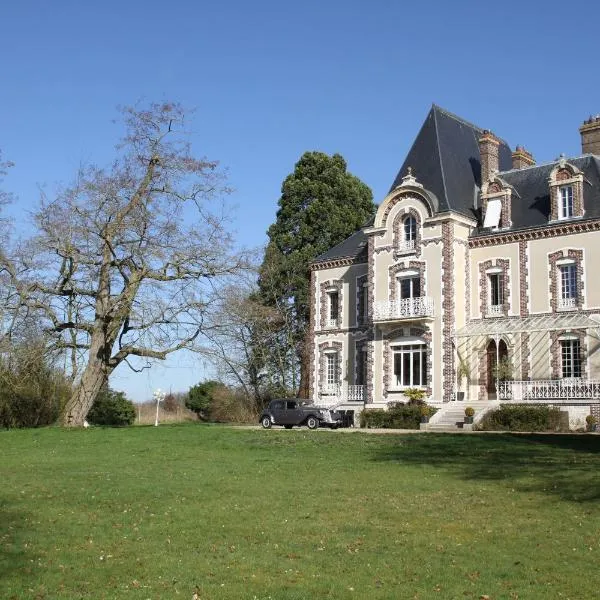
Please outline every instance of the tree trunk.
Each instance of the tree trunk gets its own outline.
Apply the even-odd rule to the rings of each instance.
[[[300,348],[300,380],[298,396],[300,398],[313,400],[310,397],[310,371],[311,339],[310,332],[307,327],[303,342]]]
[[[82,427],[89,411],[102,386],[107,383],[109,374],[100,360],[90,360],[84,371],[80,383],[75,389],[64,410],[62,417],[62,425],[68,427]]]

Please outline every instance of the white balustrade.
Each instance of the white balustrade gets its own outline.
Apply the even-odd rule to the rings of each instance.
[[[399,242],[397,247],[397,251],[401,253],[405,253],[414,251],[415,247],[415,240],[403,240]]]
[[[344,402],[364,402],[364,386],[360,385],[322,384],[320,388],[320,397],[319,404],[338,404]]]
[[[568,402],[572,400],[600,400],[600,380],[588,380],[580,378],[567,378],[554,380],[510,381],[498,381],[498,399],[506,402],[529,403],[538,403],[542,402],[553,403]]]
[[[504,316],[504,306],[501,304],[497,305],[490,305],[487,310],[487,312],[488,316],[493,317],[499,317]]]
[[[408,298],[392,301],[378,301],[374,303],[373,314],[374,320],[383,320],[408,319],[418,317],[434,317],[434,305],[433,298],[429,297],[417,297],[415,298]]]
[[[571,310],[576,308],[576,298],[559,298],[558,301],[558,310]]]

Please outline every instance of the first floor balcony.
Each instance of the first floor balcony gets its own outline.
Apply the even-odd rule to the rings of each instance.
[[[413,298],[406,298],[390,301],[375,301],[373,309],[373,321],[392,321],[421,319],[434,317],[434,305],[433,298],[429,297],[415,297]]]
[[[327,406],[334,406],[342,403],[353,402],[364,402],[365,392],[365,386],[361,385],[331,384],[322,384],[319,391],[319,404]]]
[[[545,380],[510,381],[498,381],[498,399],[502,402],[545,404],[600,402],[600,380],[591,380],[580,378],[563,378],[565,379]]]

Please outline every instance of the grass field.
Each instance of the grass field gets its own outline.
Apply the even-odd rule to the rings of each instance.
[[[0,433],[1,464],[0,501],[0,599],[191,599],[196,587],[200,599],[463,599],[590,599],[598,597],[600,586],[600,436],[552,435],[373,435],[362,432],[258,430],[189,424],[118,429],[8,431]]]

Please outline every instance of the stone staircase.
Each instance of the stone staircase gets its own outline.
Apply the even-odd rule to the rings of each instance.
[[[485,413],[499,405],[499,401],[455,401],[446,404],[431,418],[429,423],[426,427],[427,431],[455,431],[462,430],[462,425],[464,421],[464,412],[466,407],[470,406],[475,410],[474,423],[476,423],[483,417]]]

